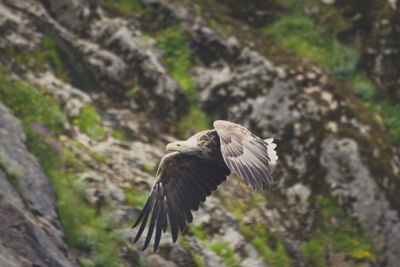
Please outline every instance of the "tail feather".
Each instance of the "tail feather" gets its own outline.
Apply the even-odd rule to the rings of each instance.
[[[278,157],[276,152],[275,149],[277,146],[274,142],[273,144],[274,138],[269,138],[264,140],[267,144],[267,151],[270,161],[271,165],[276,165],[276,161],[278,160]]]

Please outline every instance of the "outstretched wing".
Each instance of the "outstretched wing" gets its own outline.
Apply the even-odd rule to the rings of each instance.
[[[162,232],[166,231],[168,224],[170,225],[173,241],[177,241],[178,233],[184,230],[187,222],[190,223],[193,219],[191,211],[198,210],[199,204],[205,200],[217,187],[229,175],[230,170],[224,166],[219,165],[215,162],[205,159],[193,154],[174,152],[164,156],[160,163],[157,173],[157,178],[149,197],[133,228],[140,224],[139,230],[135,238],[134,243],[138,240],[142,234],[149,218],[150,213],[151,217],[149,227],[143,250],[146,249],[155,229],[155,235],[154,252],[158,248]]]
[[[242,126],[231,122],[219,120],[213,124],[220,138],[221,150],[222,155],[226,164],[230,170],[235,172],[240,178],[242,178],[246,185],[250,184],[254,188],[262,188],[263,184],[267,185],[272,182],[271,159],[276,160],[276,154],[273,149],[276,145],[270,140],[265,141],[251,133],[249,130]]]

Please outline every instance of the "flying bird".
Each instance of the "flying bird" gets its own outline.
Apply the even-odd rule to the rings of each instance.
[[[166,146],[166,150],[174,152],[165,155],[160,161],[156,175],[156,180],[146,203],[132,228],[141,225],[133,242],[137,242],[143,232],[151,214],[149,226],[143,249],[147,248],[155,230],[154,251],[158,248],[162,232],[164,234],[169,224],[171,230],[173,242],[176,242],[179,233],[185,229],[186,223],[191,223],[193,219],[192,212],[198,210],[199,206],[227,177],[231,172],[235,172],[243,181],[244,185],[250,185],[254,189],[259,189],[272,182],[272,168],[278,158],[275,150],[276,144],[273,143],[273,138],[264,140],[258,137],[241,125],[227,121],[218,120],[213,123],[214,129],[200,132],[194,135],[187,140],[170,143]]]

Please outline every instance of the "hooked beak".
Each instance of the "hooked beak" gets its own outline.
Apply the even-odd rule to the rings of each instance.
[[[188,148],[189,148],[185,142],[186,141],[179,141],[175,142],[167,144],[166,149],[168,151],[180,151],[180,152],[188,150]]]
[[[176,145],[174,143],[170,143],[166,145],[166,150],[168,151],[172,151],[176,150]]]

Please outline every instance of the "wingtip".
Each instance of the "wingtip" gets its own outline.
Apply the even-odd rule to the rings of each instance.
[[[268,156],[270,160],[271,165],[276,165],[278,158],[279,158],[277,154],[275,149],[277,146],[276,142],[275,144],[274,142],[273,144],[274,138],[269,138],[264,140],[267,144],[267,150]]]

